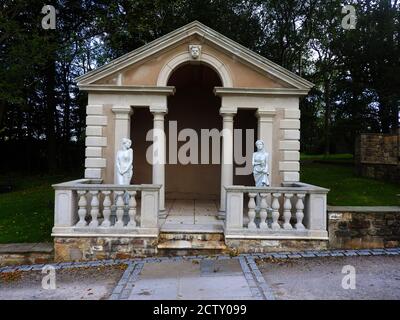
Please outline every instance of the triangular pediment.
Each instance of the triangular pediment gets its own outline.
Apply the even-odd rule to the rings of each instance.
[[[218,71],[225,72],[227,80],[224,86],[228,87],[239,88],[243,87],[265,89],[285,89],[307,91],[311,88],[313,84],[282,67],[248,49],[197,21],[195,21],[118,58],[97,69],[77,78],[78,86],[85,87],[92,85],[125,86],[147,86],[151,87],[160,86],[160,78],[165,70],[171,67],[171,61],[177,60],[178,57],[189,53],[189,45],[201,45],[201,58],[193,63],[205,61],[202,56],[215,60],[214,67]]]

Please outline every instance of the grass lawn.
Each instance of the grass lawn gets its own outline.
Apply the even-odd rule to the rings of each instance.
[[[354,174],[354,168],[352,165],[352,159],[351,155],[334,155],[326,157],[321,155],[315,156],[302,155],[301,174],[301,181],[330,189],[331,190],[328,194],[328,204],[339,206],[395,206],[400,205],[400,197],[396,196],[400,193],[400,183],[396,184],[367,178],[359,177]]]
[[[0,184],[11,183],[13,186],[13,191],[9,193],[0,193],[0,243],[29,242],[40,242],[53,241],[50,235],[53,224],[54,200],[54,191],[51,187],[51,184],[63,182],[76,179],[76,177],[69,177],[61,175],[50,176],[30,175],[24,176],[20,174],[9,174],[0,176]]]
[[[326,160],[330,161],[343,162],[341,161],[347,162],[351,161],[352,162],[354,158],[352,154],[338,154],[326,155],[322,154],[318,155],[302,154],[301,155],[301,160]]]

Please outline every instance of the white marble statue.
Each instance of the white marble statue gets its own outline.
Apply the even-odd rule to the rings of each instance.
[[[132,143],[130,139],[124,138],[122,140],[122,149],[118,151],[116,157],[117,177],[117,181],[118,185],[129,185],[131,181],[133,173],[133,151],[131,148]]]
[[[255,182],[255,187],[266,187],[270,185],[269,178],[268,179],[269,173],[269,168],[268,164],[269,160],[269,155],[265,148],[263,140],[258,140],[255,144],[257,148],[257,151],[253,153],[252,166],[253,164],[253,174]]]

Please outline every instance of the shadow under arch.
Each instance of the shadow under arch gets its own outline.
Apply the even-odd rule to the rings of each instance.
[[[220,164],[212,164],[211,146],[211,138],[209,142],[209,155],[208,164],[201,164],[201,129],[209,129],[222,130],[222,119],[219,113],[221,99],[214,94],[214,88],[223,84],[219,75],[210,67],[204,64],[185,63],[177,68],[171,75],[167,83],[170,86],[175,86],[176,90],[175,95],[168,97],[168,112],[165,125],[167,141],[167,163],[165,169],[166,199],[196,199],[219,200],[220,194],[220,182],[221,171]],[[179,133],[185,129],[195,131],[197,138],[197,163],[182,164],[178,155],[181,147],[188,142],[189,138],[184,141],[177,141]],[[171,163],[170,159],[176,159],[178,163]],[[185,155],[189,157],[190,153]]]

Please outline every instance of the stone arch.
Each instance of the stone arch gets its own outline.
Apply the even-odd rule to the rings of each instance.
[[[190,62],[196,62],[203,63],[207,65],[216,71],[220,77],[224,87],[233,87],[233,83],[231,75],[226,65],[216,58],[206,53],[202,53],[199,58],[195,60],[190,56],[189,52],[179,54],[173,58],[166,64],[164,66],[160,72],[157,81],[157,86],[167,86],[168,81],[171,75],[177,68],[183,64]]]

